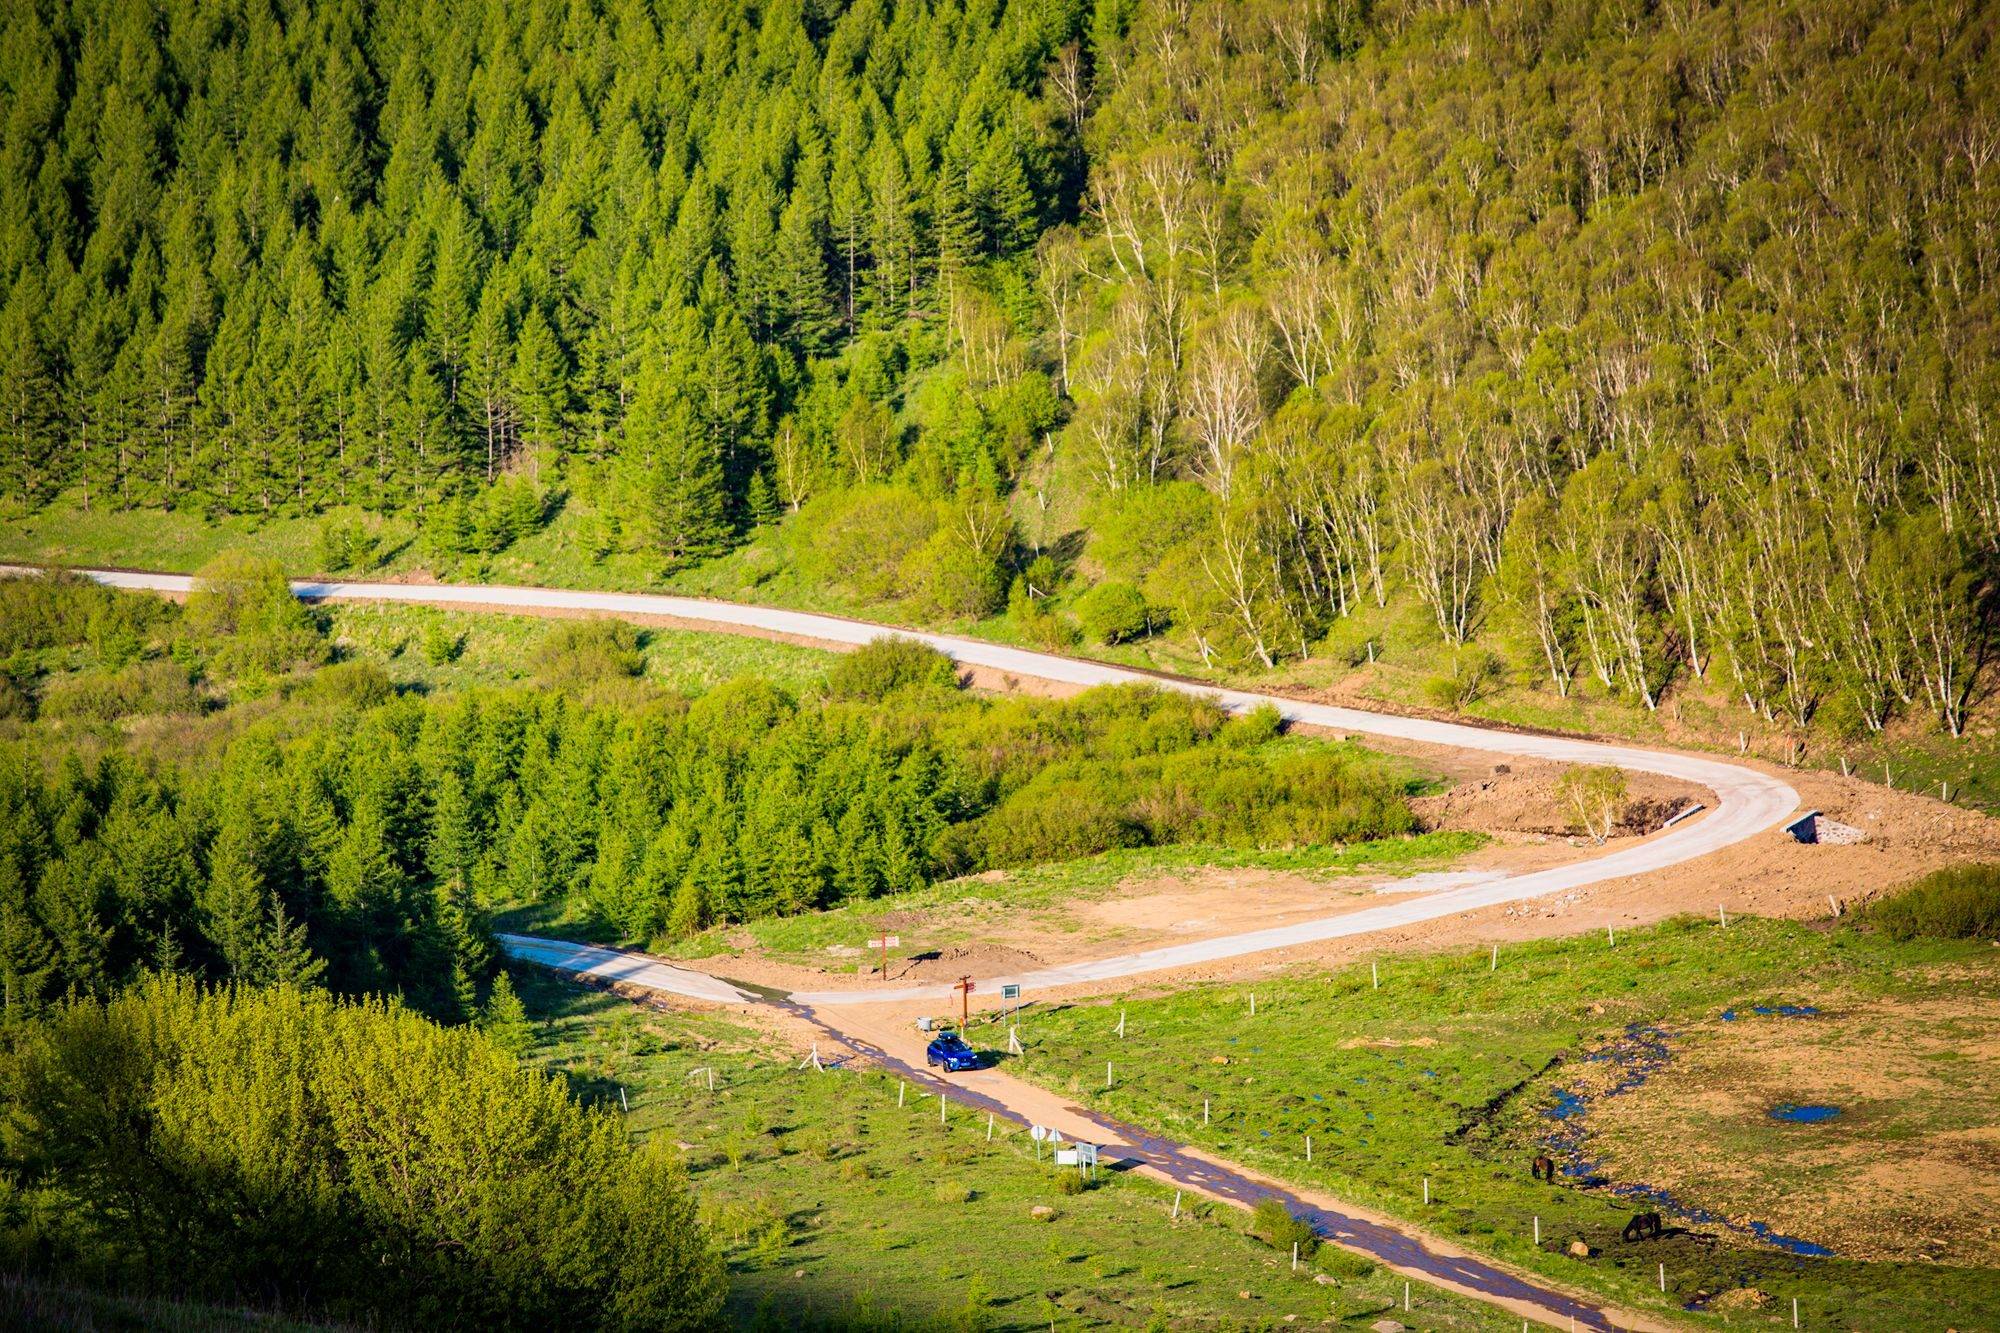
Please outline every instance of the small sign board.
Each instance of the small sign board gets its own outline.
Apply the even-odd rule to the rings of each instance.
[[[1056,1166],[1081,1166],[1080,1148],[1072,1147],[1070,1148],[1060,1148],[1055,1152],[1054,1161]]]
[[[1082,1167],[1095,1168],[1098,1164],[1099,1149],[1097,1145],[1084,1143],[1078,1143],[1075,1149],[1077,1156],[1077,1164]]]
[[[1030,1128],[1030,1134],[1032,1139],[1038,1142],[1045,1140],[1048,1136],[1050,1131],[1046,1127],[1039,1124],[1032,1124]]]
[[[1021,986],[1017,984],[1003,984],[1001,988],[1001,1000],[1006,1001],[1018,1001],[1021,994]]]
[[[869,939],[866,946],[872,950],[896,948],[900,947],[900,938],[896,935],[889,935]]]

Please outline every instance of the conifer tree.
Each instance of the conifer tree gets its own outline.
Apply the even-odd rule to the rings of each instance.
[[[314,954],[310,945],[305,921],[292,922],[282,896],[273,894],[267,928],[259,944],[256,979],[266,984],[306,989],[320,985],[326,972],[326,963]]]
[[[260,953],[266,939],[267,895],[263,871],[259,864],[256,838],[246,812],[232,809],[226,817],[210,851],[210,876],[205,898],[206,932],[230,977],[248,980],[258,977]]]
[[[513,986],[509,973],[504,968],[495,975],[489,998],[482,1014],[481,1027],[500,1049],[517,1058],[525,1055],[532,1049],[535,1038],[534,1026]]]

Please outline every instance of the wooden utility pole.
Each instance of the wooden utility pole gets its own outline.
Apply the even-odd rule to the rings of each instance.
[[[969,995],[976,988],[972,976],[967,975],[961,977],[954,987],[961,993],[961,1030],[969,1026]]]

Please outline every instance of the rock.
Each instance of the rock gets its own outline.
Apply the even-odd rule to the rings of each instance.
[[[1252,1293],[1246,1289],[1244,1290],[1239,1290],[1238,1295],[1239,1299],[1246,1300],[1251,1299]]]
[[[804,1278],[806,1274],[804,1269],[797,1269],[793,1275],[795,1279],[800,1279]]]
[[[1212,1064],[1225,1065],[1229,1064],[1229,1058],[1225,1055],[1216,1055],[1211,1057],[1210,1061]]]
[[[1393,1319],[1385,1318],[1375,1322],[1369,1326],[1372,1333],[1404,1333],[1405,1325]]]
[[[1567,1246],[1569,1255],[1580,1258],[1588,1258],[1593,1256],[1595,1252],[1583,1239],[1579,1238],[1574,1240]]]
[[[1295,1314],[1288,1314],[1284,1316],[1284,1323],[1292,1323],[1296,1321],[1297,1317]]]
[[[1319,1273],[1314,1275],[1314,1283],[1320,1285],[1338,1285],[1337,1280],[1328,1274],[1324,1273]]]
[[[1037,1220],[1052,1220],[1056,1215],[1056,1209],[1046,1205],[1036,1205],[1031,1208],[1031,1217]]]

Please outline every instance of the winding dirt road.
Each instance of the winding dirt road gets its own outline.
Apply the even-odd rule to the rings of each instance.
[[[739,631],[784,635],[855,647],[885,634],[903,635],[933,646],[964,665],[1075,686],[1135,683],[1211,696],[1235,712],[1269,705],[1287,720],[1330,730],[1559,763],[1605,765],[1668,776],[1708,788],[1717,798],[1713,809],[1621,850],[1536,872],[1502,877],[1338,916],[977,981],[982,992],[1013,982],[1039,989],[1103,981],[1431,921],[1490,906],[1530,899],[1665,868],[1704,856],[1767,830],[1784,820],[1799,804],[1795,790],[1775,777],[1714,758],[1575,738],[1519,733],[1439,720],[1391,715],[1231,689],[964,637],[919,632],[823,614],[675,596],[505,586],[293,581],[294,593],[306,600],[360,600],[663,617]],[[885,987],[797,994],[796,1001],[815,1006],[946,999],[950,989]],[[77,571],[113,587],[184,595],[193,585],[191,576],[114,570]],[[672,968],[645,983],[703,999],[715,999],[714,979]]]
[[[507,586],[294,581],[293,591],[304,600],[369,600],[523,611],[665,617],[731,631],[783,635],[854,647],[891,632],[927,643],[964,665],[1073,686],[1136,683],[1212,696],[1235,712],[1269,705],[1288,721],[1326,729],[1559,763],[1604,765],[1664,775],[1709,788],[1715,808],[1622,850],[1544,870],[1503,877],[1333,917],[976,981],[987,996],[1009,981],[1039,990],[1102,981],[1414,924],[1650,872],[1698,858],[1757,835],[1784,821],[1799,803],[1793,788],[1773,777],[1714,758],[1581,739],[1516,733],[1444,721],[1382,714],[1231,689],[962,637],[912,631],[822,614],[657,594],[625,594]],[[1601,1307],[1389,1223],[1283,1187],[1153,1134],[1082,1109],[993,1069],[949,1086],[914,1067],[919,1043],[867,1007],[949,998],[948,987],[890,987],[781,995],[748,989],[719,977],[631,952],[519,935],[500,937],[509,956],[565,972],[715,1003],[777,1005],[850,1049],[963,1105],[1020,1123],[1050,1124],[1075,1137],[1109,1138],[1107,1159],[1124,1161],[1183,1187],[1245,1207],[1272,1194],[1309,1218],[1323,1235],[1400,1271],[1477,1297],[1554,1326],[1649,1329],[1663,1327],[1649,1319]],[[190,576],[115,570],[78,571],[109,586],[174,595],[190,591]],[[836,1025],[823,1012],[835,1006],[846,1016]]]

